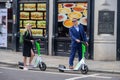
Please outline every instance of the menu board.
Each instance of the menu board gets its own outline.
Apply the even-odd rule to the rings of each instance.
[[[63,26],[67,28],[69,28],[73,26],[72,20],[73,18],[77,18],[79,23],[83,24],[83,25],[87,26],[87,9],[88,3],[84,2],[80,3],[58,3],[58,22],[62,23],[60,22],[62,22]]]
[[[20,28],[20,32],[24,32],[26,24],[28,24],[28,23],[32,25],[32,30],[33,36],[42,36],[46,35],[46,31],[45,33],[46,29],[46,3],[21,3],[20,6],[20,22],[19,26]]]

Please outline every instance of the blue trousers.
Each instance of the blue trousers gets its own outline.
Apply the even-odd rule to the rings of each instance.
[[[73,66],[74,64],[73,63],[75,56],[76,52],[78,52],[78,60],[79,62],[82,58],[82,45],[80,44],[76,46],[72,46],[71,49],[71,51],[69,61],[69,66]]]

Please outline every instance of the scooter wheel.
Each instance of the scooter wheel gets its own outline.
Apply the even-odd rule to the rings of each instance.
[[[59,68],[59,72],[64,72],[64,70],[60,70]]]
[[[39,65],[39,69],[42,71],[45,71],[47,67],[45,63],[43,62],[42,61]]]
[[[88,70],[88,66],[84,64],[83,66],[82,64],[81,70],[82,75],[83,74],[87,74]],[[84,65],[84,69],[82,68]]]
[[[23,69],[23,67],[19,67],[19,69]]]
[[[59,65],[59,68],[65,69],[67,68],[63,65]],[[59,72],[64,72],[64,70],[59,69]]]

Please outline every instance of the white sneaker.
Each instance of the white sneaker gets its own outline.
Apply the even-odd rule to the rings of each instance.
[[[25,66],[23,70],[28,70],[27,66],[26,68]]]

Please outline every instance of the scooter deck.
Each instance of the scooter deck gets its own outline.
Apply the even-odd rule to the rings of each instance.
[[[72,69],[66,68],[65,66],[60,64],[58,68],[59,70],[66,71],[72,70],[73,71],[77,71],[79,69],[74,69],[76,68]]]
[[[59,68],[59,70],[68,71],[77,71],[79,70],[73,69],[63,68]]]

